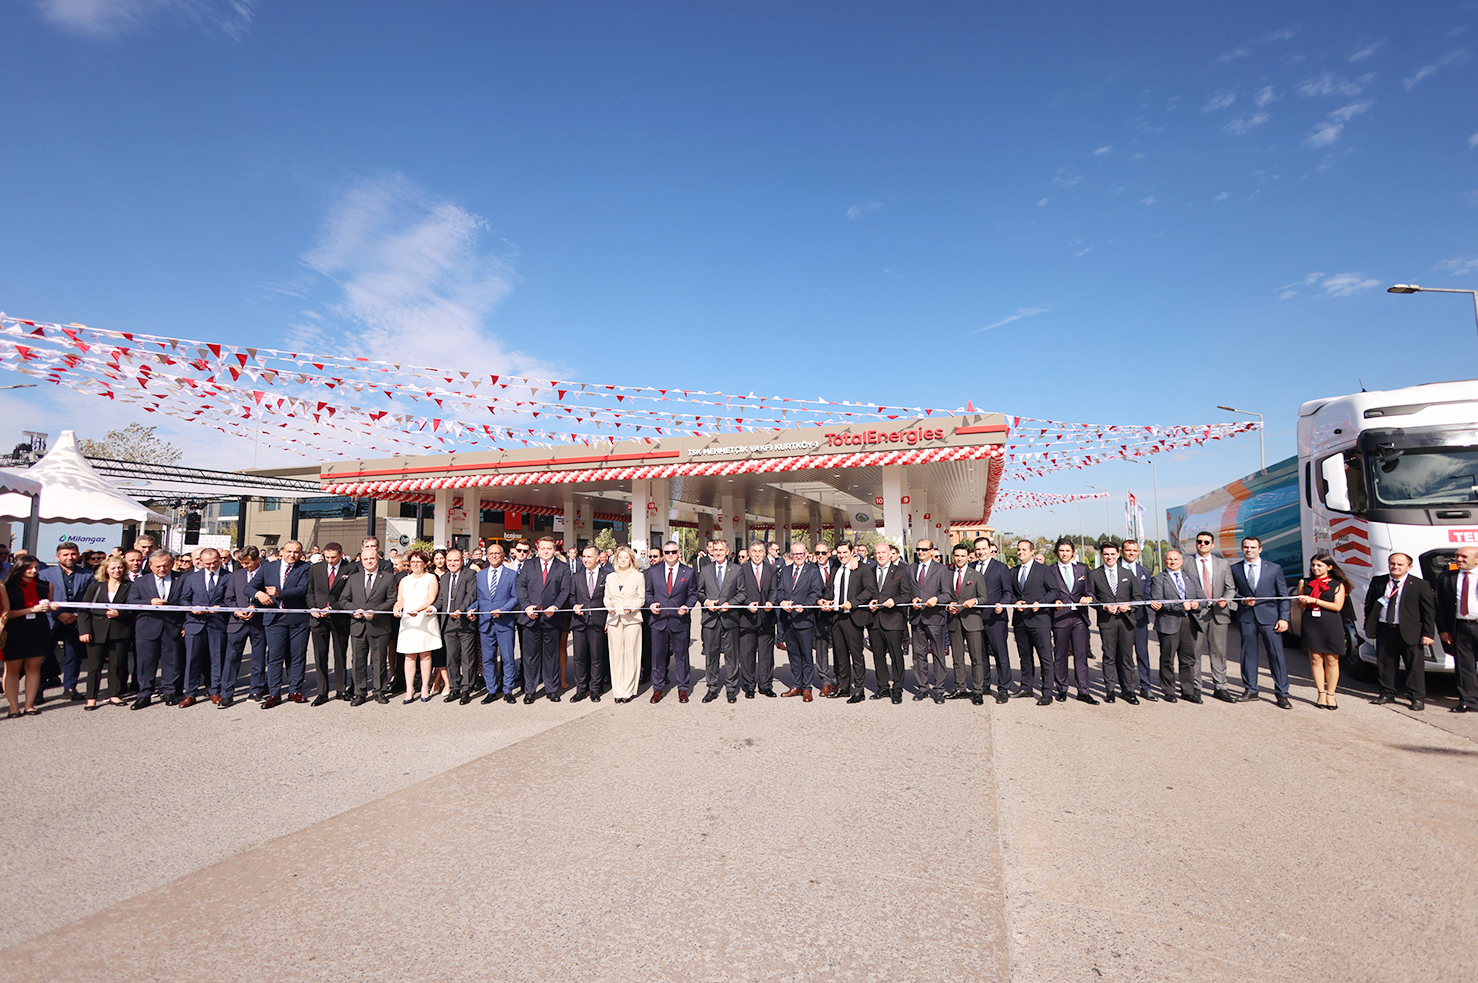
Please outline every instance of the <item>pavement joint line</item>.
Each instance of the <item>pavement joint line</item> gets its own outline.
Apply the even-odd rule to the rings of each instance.
[[[1002,799],[998,773],[997,750],[1000,746],[1001,714],[992,711],[990,718],[991,750],[990,770],[991,780],[991,794],[995,803],[997,843],[1001,874],[1001,887],[1000,900],[1007,979],[1014,977],[1014,967],[1021,963],[1016,920],[1013,909],[1013,894],[1009,873],[1012,863],[1006,840],[1005,804]]]

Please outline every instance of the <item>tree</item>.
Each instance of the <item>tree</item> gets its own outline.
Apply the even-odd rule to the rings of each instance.
[[[149,464],[173,464],[181,458],[182,451],[155,435],[156,426],[146,427],[134,422],[121,429],[108,432],[102,440],[83,439],[80,444],[81,453],[85,456]]]
[[[607,528],[602,528],[596,535],[593,545],[599,550],[614,551],[618,544],[611,529]]]

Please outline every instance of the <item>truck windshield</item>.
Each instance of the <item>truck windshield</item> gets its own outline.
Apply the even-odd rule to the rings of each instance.
[[[1423,508],[1478,503],[1478,448],[1414,448],[1383,455],[1373,453],[1368,455],[1374,495],[1379,506],[1390,508],[1406,507]]]

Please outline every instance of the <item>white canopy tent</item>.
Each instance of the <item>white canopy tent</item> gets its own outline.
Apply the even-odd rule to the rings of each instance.
[[[79,451],[74,431],[64,430],[55,445],[44,458],[24,473],[0,470],[0,520],[19,519],[27,522],[26,547],[33,551],[36,547],[34,539],[40,522],[95,523],[110,524],[155,522],[165,524],[170,520],[118,491],[112,482],[97,473]],[[39,497],[18,487],[23,482],[39,489]]]

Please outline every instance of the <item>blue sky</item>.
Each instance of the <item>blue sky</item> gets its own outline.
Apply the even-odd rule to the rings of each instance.
[[[964,405],[1066,421],[1175,424],[1222,420],[1218,402],[1267,413],[1269,461],[1291,454],[1297,405],[1316,396],[1470,376],[1476,349],[1472,312],[1459,297],[1386,295],[1390,282],[1478,287],[1478,100],[1473,99],[1478,3],[1193,5],[1006,5],[349,3],[264,0],[31,0],[0,10],[8,57],[0,104],[7,150],[0,158],[0,309],[18,316],[209,340],[386,354],[431,364],[546,370],[556,377],[950,407]],[[1257,439],[1167,457],[1159,466],[1161,508],[1257,467]],[[101,433],[113,405],[52,389],[0,393],[10,427]],[[1081,492],[1088,483],[1150,497],[1149,468],[1122,463],[1028,485],[1039,492]],[[250,466],[252,447],[169,422],[163,428],[200,466]],[[1016,531],[1056,532],[1056,515],[1002,512],[999,523]]]

